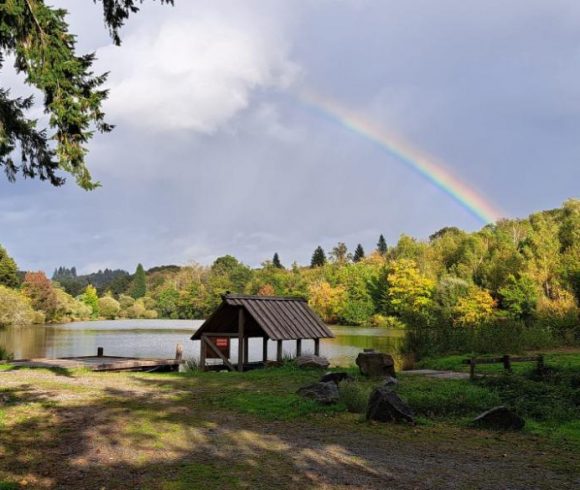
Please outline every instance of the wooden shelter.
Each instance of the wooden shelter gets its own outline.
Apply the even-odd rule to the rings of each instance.
[[[190,339],[201,341],[200,356],[200,363],[203,370],[208,368],[206,361],[209,358],[221,359],[224,368],[241,371],[252,366],[249,362],[249,338],[263,338],[262,360],[259,364],[265,364],[268,359],[268,340],[277,342],[277,360],[282,361],[282,341],[295,340],[297,357],[301,355],[303,340],[310,339],[314,341],[314,353],[319,356],[320,338],[334,338],[333,334],[320,318],[312,311],[304,299],[291,297],[254,296],[227,294],[222,297],[222,303],[195,333]],[[233,338],[238,339],[237,367],[230,360],[230,343]]]

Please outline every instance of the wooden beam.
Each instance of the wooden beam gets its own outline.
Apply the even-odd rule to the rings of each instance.
[[[244,356],[244,325],[245,321],[244,314],[244,308],[240,306],[238,314],[238,371],[243,372]]]
[[[99,357],[103,357],[104,353],[104,351],[103,347],[98,347],[97,352],[97,356]]]
[[[233,337],[237,337],[239,336],[239,332],[231,333],[233,332],[224,332],[220,333],[216,332],[209,332],[202,334],[208,337],[227,337],[229,338]]]
[[[282,340],[278,340],[277,343],[277,361],[280,362],[282,361]]]
[[[236,369],[229,361],[225,356],[209,338],[205,336],[202,336],[202,342],[206,344],[224,363],[231,371],[235,371]]]
[[[302,352],[302,341],[301,339],[297,339],[296,342],[296,356],[299,357],[301,356]]]
[[[263,337],[263,349],[262,358],[264,363],[266,363],[268,358],[268,339],[267,337]]]
[[[318,338],[314,339],[314,354],[317,356],[321,355],[320,354],[320,340],[321,339]]]

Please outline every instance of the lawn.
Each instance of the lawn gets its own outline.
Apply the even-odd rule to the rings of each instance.
[[[579,429],[575,421],[547,420],[529,403],[519,407],[527,409],[528,428],[522,433],[487,432],[470,428],[467,422],[480,411],[502,402],[513,386],[493,386],[461,380],[437,380],[401,375],[397,391],[416,411],[419,422],[417,426],[367,423],[362,415],[367,397],[376,382],[360,379],[343,387],[343,398],[336,406],[324,407],[295,395],[296,388],[318,379],[320,372],[287,367],[240,373],[92,373],[84,371],[60,372],[28,369],[0,372],[0,488],[95,488],[186,489],[205,488],[502,488],[509,481],[514,488],[574,488],[579,475],[577,434]],[[544,424],[557,422],[558,436],[548,435]]]

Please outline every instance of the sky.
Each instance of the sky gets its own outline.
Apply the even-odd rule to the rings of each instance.
[[[351,111],[391,141],[405,141],[406,156],[423,155],[446,171],[462,189],[469,188],[500,217],[524,217],[538,210],[554,208],[580,192],[580,3],[575,0],[405,0],[176,0],[173,8],[148,0],[122,31],[122,47],[112,46],[98,8],[90,0],[49,0],[51,4],[68,9],[71,30],[78,34],[78,52],[97,52],[96,72],[110,72],[105,110],[115,132],[93,138],[87,163],[102,187],[89,193],[77,187],[72,178],[61,188],[28,179],[12,184],[0,177],[0,241],[22,269],[51,271],[62,264],[85,273],[107,268],[134,270],[139,261],[146,267],[165,264],[209,263],[227,253],[254,267],[278,252],[283,263],[308,263],[317,244],[328,250],[339,241],[373,250],[381,232],[392,246],[403,232],[423,239],[444,226],[456,226],[473,232],[485,224],[468,207],[377,142],[339,118],[334,108]],[[0,85],[22,95],[32,93],[6,65],[0,75]]]

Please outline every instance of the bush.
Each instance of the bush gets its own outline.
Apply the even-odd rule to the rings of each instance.
[[[349,412],[356,413],[365,413],[372,388],[371,386],[361,384],[355,381],[345,381],[341,383],[340,390],[340,400],[346,407]]]
[[[113,298],[108,296],[106,296],[99,299],[98,303],[100,315],[108,319],[114,320],[113,319],[117,318],[121,308],[119,302]]]
[[[367,325],[368,327],[377,328],[387,328],[402,329],[406,328],[405,323],[398,318],[393,316],[386,316],[379,314],[375,314],[368,319]]]
[[[153,310],[146,310],[143,315],[143,318],[148,319],[157,319],[159,315],[158,315],[157,311]]]
[[[4,347],[0,346],[0,361],[6,360],[10,360],[13,358],[12,354],[7,351]]]
[[[458,326],[453,326],[441,321],[422,322],[416,320],[408,329],[403,348],[403,353],[414,353],[418,361],[423,358],[442,354],[471,352],[477,354],[506,353],[504,352],[517,353],[528,350],[549,348],[557,345],[557,338],[549,329],[537,324],[528,327],[524,322],[498,318],[491,322],[485,323],[476,327]]]
[[[35,313],[31,305],[30,300],[19,292],[0,285],[0,326],[23,325],[28,325],[34,323]]]

